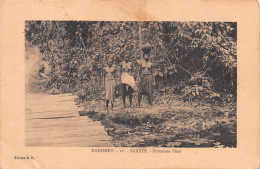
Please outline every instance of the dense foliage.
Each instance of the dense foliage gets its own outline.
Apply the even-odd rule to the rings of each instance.
[[[71,91],[77,92],[80,99],[85,100],[99,99],[103,95],[102,82],[102,69],[106,62],[106,56],[112,53],[116,56],[115,60],[116,66],[126,55],[130,56],[135,64],[141,57],[140,45],[147,42],[153,45],[152,55],[151,59],[155,66],[154,74],[156,78],[157,92],[165,94],[171,94],[174,92],[190,100],[198,99],[207,101],[211,101],[217,98],[223,101],[225,99],[236,98],[237,84],[237,50],[236,23],[222,22],[113,22],[108,22],[50,21],[27,21],[25,29],[26,40],[30,43],[39,47],[44,56],[42,59],[48,62],[51,68],[51,72],[46,76],[50,77],[43,84],[47,90],[54,88],[59,88],[62,92]],[[137,65],[134,66],[134,72],[136,72]]]

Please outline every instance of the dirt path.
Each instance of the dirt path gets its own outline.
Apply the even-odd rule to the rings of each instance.
[[[104,128],[99,121],[92,121],[89,117],[85,116],[79,116],[78,112],[80,108],[76,106],[74,100],[75,96],[68,94],[51,95],[47,94],[26,94],[26,98],[25,133],[25,142],[26,146],[74,146],[97,147],[109,147],[113,146],[111,142],[112,137],[107,135],[107,133]]]

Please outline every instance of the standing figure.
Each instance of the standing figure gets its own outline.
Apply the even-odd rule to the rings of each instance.
[[[135,82],[134,78],[132,74],[133,69],[132,68],[132,63],[129,59],[129,56],[126,56],[122,62],[120,64],[120,80],[122,84],[121,86],[122,88],[122,96],[124,107],[126,107],[125,102],[126,97],[128,94],[129,98],[130,106],[132,106],[132,95],[134,91],[135,86]]]
[[[45,77],[45,65],[43,64],[41,64],[39,69],[38,72],[38,76],[41,77]]]
[[[113,55],[110,55],[108,58],[107,64],[108,64],[104,69],[104,83],[106,95],[105,97],[106,101],[106,108],[108,112],[108,106],[110,101],[111,105],[112,110],[113,109],[114,103],[114,90],[116,83],[116,69],[113,63]]]
[[[148,100],[148,106],[149,108],[152,104],[153,85],[155,82],[153,75],[152,64],[150,60],[150,52],[152,47],[150,44],[146,44],[142,46],[143,55],[144,59],[140,60],[139,65],[140,63],[138,75],[138,79],[140,78],[139,88],[138,95],[138,104],[140,108],[140,105],[142,98],[143,95],[146,95]]]

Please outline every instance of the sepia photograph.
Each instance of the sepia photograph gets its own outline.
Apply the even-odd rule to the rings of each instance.
[[[222,1],[180,0],[120,0],[98,1],[94,0],[74,1],[17,1],[4,0],[0,5],[0,129],[0,168],[30,169],[111,168],[220,168],[225,169],[245,168],[252,169],[259,168],[260,128],[259,117],[259,67],[259,3],[254,0],[238,1],[228,0]]]
[[[50,147],[145,147],[214,148],[237,148],[237,22],[228,22],[140,21],[82,21],[26,20],[25,25],[25,122],[25,146]]]

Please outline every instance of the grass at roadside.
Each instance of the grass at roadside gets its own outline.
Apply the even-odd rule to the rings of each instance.
[[[219,106],[203,105],[193,105],[174,99],[168,99],[166,105],[158,102],[151,108],[141,107],[143,108],[122,108],[119,99],[113,111],[107,112],[105,110],[103,101],[89,102],[85,103],[86,110],[80,112],[80,115],[86,115],[95,120],[101,121],[107,131],[113,138],[113,145],[120,147],[145,147],[149,146],[170,147],[236,147],[236,131],[237,127],[236,118],[236,106],[232,105]]]

